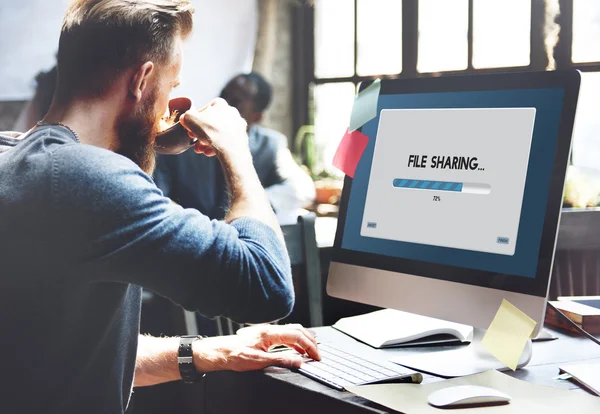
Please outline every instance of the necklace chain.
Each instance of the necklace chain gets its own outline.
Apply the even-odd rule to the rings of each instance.
[[[67,129],[68,130],[74,135],[78,142],[80,142],[79,136],[78,135],[75,131],[65,124],[61,122],[45,122],[41,120],[37,122],[37,126],[60,126]]]

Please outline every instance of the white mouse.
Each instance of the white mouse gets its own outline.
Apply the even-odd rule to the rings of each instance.
[[[431,393],[428,397],[429,403],[436,407],[445,407],[475,405],[484,404],[507,403],[511,400],[510,396],[495,389],[487,387],[471,385],[464,385],[460,386],[453,386],[441,389]]]

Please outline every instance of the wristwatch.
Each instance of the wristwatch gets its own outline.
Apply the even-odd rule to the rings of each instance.
[[[206,338],[206,336],[192,335],[182,336],[181,335],[178,352],[178,365],[181,376],[184,383],[195,383],[200,381],[206,374],[201,373],[196,370],[193,359],[192,344],[196,341]]]

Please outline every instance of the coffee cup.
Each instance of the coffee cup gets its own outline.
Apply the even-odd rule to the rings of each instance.
[[[155,151],[161,154],[176,155],[184,152],[195,145],[197,138],[192,138],[188,135],[188,131],[180,124],[179,119],[181,115],[192,108],[192,103],[191,99],[184,97],[170,99],[168,107],[169,111],[169,118],[174,123],[170,126],[157,134],[155,142]]]

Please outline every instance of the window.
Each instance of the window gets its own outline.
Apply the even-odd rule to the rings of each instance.
[[[314,29],[309,31],[314,49],[314,70],[305,75],[308,100],[303,103],[312,112],[303,122],[313,121],[315,126],[315,140],[322,156],[323,169],[332,173],[331,160],[348,123],[356,87],[361,81],[381,77],[416,77],[545,69],[550,61],[556,60],[557,69],[577,68],[584,72],[573,145],[572,163],[600,169],[600,54],[600,1],[594,0],[323,0],[308,1],[314,8]],[[556,19],[560,26],[559,43],[554,49],[546,50],[543,27]],[[555,4],[560,7],[560,14],[554,17],[550,12]]]
[[[572,151],[572,160],[574,165],[591,168],[600,169],[600,72],[586,72],[582,74],[582,79],[577,112],[577,117],[574,129],[574,143]]]
[[[528,66],[530,59],[531,13],[531,1],[525,0],[475,0],[473,4],[473,67],[478,68],[486,68],[520,66]]]
[[[354,74],[354,34],[355,30],[354,19],[354,0],[327,0],[318,2],[315,6],[315,40],[315,65],[315,76],[321,78],[331,78],[349,76]]]
[[[578,104],[576,121],[573,134],[572,157],[572,163],[579,167],[592,168],[600,171],[600,48],[597,43],[600,38],[600,3],[596,0],[572,0],[572,20],[565,23],[571,23],[571,30],[561,31],[563,35],[567,37],[567,41],[571,40],[571,55],[566,57],[566,62],[565,66],[574,67],[582,71],[582,79]],[[569,5],[562,1],[561,7]],[[568,36],[572,34],[572,39]]]
[[[396,74],[402,71],[402,24],[402,2],[386,0],[358,0],[357,5],[357,75],[362,76]]]
[[[418,72],[432,72],[467,69],[468,63],[468,0],[419,0],[418,27],[418,51],[417,68]]]
[[[332,160],[338,145],[345,132],[348,125],[352,108],[355,91],[355,85],[351,82],[343,82],[341,83],[329,83],[314,85],[312,91],[314,106],[315,143],[320,150],[321,155],[320,168],[325,170],[333,175],[342,176],[343,174],[336,169],[331,168]]]
[[[600,40],[600,3],[596,0],[573,0],[573,32],[572,55],[572,61],[578,63],[587,62],[600,61],[600,45],[598,44]]]

